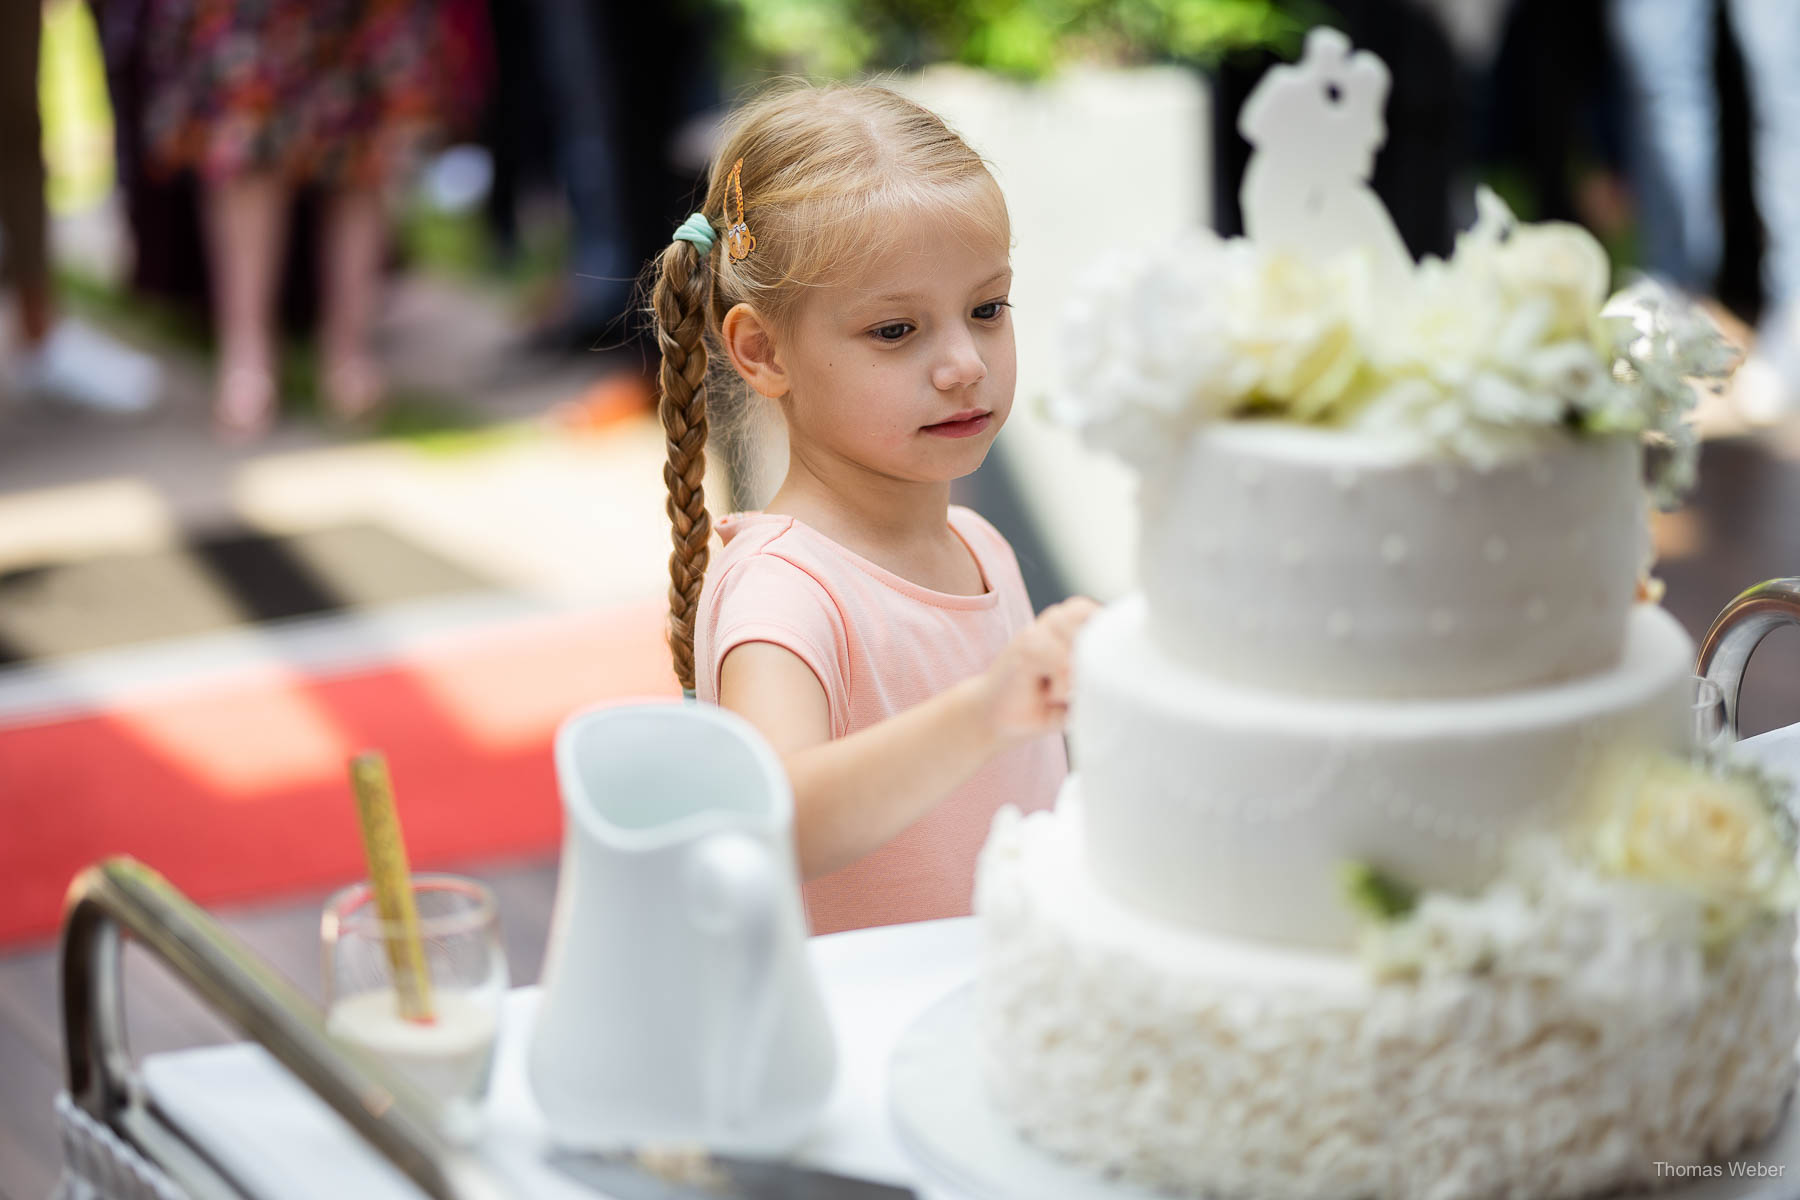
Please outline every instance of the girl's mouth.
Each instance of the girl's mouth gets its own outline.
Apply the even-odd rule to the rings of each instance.
[[[978,410],[970,415],[926,426],[923,431],[936,436],[958,438],[972,436],[985,430],[991,421],[991,413],[985,410]]]

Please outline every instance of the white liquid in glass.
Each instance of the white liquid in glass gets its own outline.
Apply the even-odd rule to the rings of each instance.
[[[327,1020],[328,1034],[376,1055],[440,1103],[477,1098],[485,1091],[497,1032],[498,997],[495,993],[434,989],[435,1020],[427,1025],[401,1017],[395,990],[388,988],[344,997],[333,1006]]]

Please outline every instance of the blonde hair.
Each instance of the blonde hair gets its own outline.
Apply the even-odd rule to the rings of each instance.
[[[722,319],[737,304],[746,303],[778,331],[786,325],[804,289],[824,283],[883,243],[877,231],[900,214],[950,207],[1007,246],[1011,238],[1004,201],[984,161],[933,112],[887,88],[866,84],[807,85],[788,82],[734,113],[712,168],[702,208],[718,236],[709,252],[686,241],[672,241],[657,259],[651,302],[660,352],[660,413],[667,437],[667,509],[672,528],[669,640],[676,675],[686,691],[695,689],[694,627],[707,561],[711,526],[702,491],[709,423],[728,415],[708,409],[743,389],[708,387],[709,339],[718,339]],[[724,235],[739,213],[731,168],[740,161],[743,218],[756,242],[748,257],[733,260]]]

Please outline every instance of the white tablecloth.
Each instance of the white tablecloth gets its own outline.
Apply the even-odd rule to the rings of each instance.
[[[954,1193],[924,1184],[896,1142],[886,1108],[887,1059],[899,1036],[921,1011],[972,976],[977,939],[973,920],[963,919],[865,930],[814,938],[810,944],[840,1048],[836,1091],[816,1133],[802,1146],[797,1159],[809,1165],[916,1187],[923,1200],[953,1200]],[[171,1120],[263,1200],[419,1200],[423,1194],[258,1046],[242,1043],[148,1057],[142,1067],[150,1094]],[[525,1079],[524,1050],[539,992],[522,987],[507,999],[481,1155],[519,1195],[536,1200],[594,1200],[598,1194],[539,1161],[546,1144],[542,1120]]]

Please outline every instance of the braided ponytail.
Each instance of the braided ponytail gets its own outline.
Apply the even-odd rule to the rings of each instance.
[[[705,379],[707,370],[706,325],[711,286],[710,253],[687,241],[672,241],[660,257],[652,301],[661,360],[659,414],[666,433],[667,453],[664,476],[669,495],[666,507],[671,524],[669,641],[675,672],[683,689],[690,694],[695,690],[694,627],[709,554],[710,521],[704,498],[705,450],[708,431]]]

